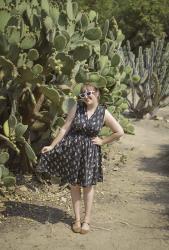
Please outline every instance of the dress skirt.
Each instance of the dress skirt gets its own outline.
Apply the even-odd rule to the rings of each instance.
[[[98,182],[103,182],[102,159],[101,146],[92,143],[92,138],[97,137],[103,125],[105,111],[105,107],[101,105],[98,105],[93,115],[88,119],[86,111],[88,110],[85,103],[78,102],[75,116],[72,122],[71,127],[67,135],[51,150],[45,153],[41,154],[39,162],[36,170],[41,173],[45,172],[52,177],[56,176],[61,177],[61,183],[68,183],[74,185],[79,185],[83,187],[94,185]]]

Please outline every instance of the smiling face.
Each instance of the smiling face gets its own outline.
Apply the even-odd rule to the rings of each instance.
[[[83,86],[82,90],[81,91],[81,95],[80,97],[86,104],[87,105],[97,104],[99,100],[99,92],[95,87],[88,84],[88,85]]]

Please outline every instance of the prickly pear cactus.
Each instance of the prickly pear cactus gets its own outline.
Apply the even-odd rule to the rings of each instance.
[[[0,124],[3,129],[0,135],[0,142],[14,152],[20,161],[20,166],[26,171],[32,171],[34,163],[36,165],[36,153],[40,152],[41,147],[52,139],[56,131],[63,125],[65,116],[76,102],[82,85],[87,81],[99,88],[102,95],[101,101],[107,105],[113,107],[112,111],[120,121],[121,114],[126,108],[124,96],[125,91],[124,87],[121,83],[125,77],[125,72],[122,66],[122,58],[120,52],[121,45],[124,38],[114,19],[106,21],[102,28],[99,24],[98,15],[95,11],[85,12],[78,10],[78,4],[69,0],[64,4],[58,1],[51,1],[47,0],[35,1],[18,0],[18,1],[9,0],[4,2],[0,9],[0,91],[1,95],[0,102]]]
[[[16,179],[8,169],[5,165],[6,163],[9,159],[9,154],[6,152],[0,152],[0,186],[6,186],[6,187],[15,185],[16,181]]]

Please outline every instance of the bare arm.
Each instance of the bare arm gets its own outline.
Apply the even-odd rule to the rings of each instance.
[[[107,136],[102,139],[98,137],[97,137],[92,140],[94,144],[96,144],[101,145],[110,143],[115,140],[119,139],[120,137],[124,135],[124,133],[123,129],[119,123],[117,121],[106,108],[105,113],[104,121],[105,125],[111,129],[112,133],[110,136]]]
[[[123,137],[124,133],[123,129],[119,123],[117,121],[106,108],[105,113],[105,125],[111,129],[112,131],[112,135],[108,136],[104,138],[103,139],[103,144],[111,143],[113,141],[119,139],[122,135]]]
[[[72,122],[76,112],[77,106],[76,104],[70,111],[67,116],[66,120],[64,124],[61,128],[58,135],[55,138],[50,145],[51,146],[46,146],[42,148],[41,152],[44,153],[54,148],[56,144],[58,144],[68,132],[70,128]]]

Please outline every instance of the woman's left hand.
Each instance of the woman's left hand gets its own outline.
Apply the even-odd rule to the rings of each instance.
[[[99,137],[96,137],[92,138],[93,145],[94,144],[102,146],[103,144],[103,140]]]

